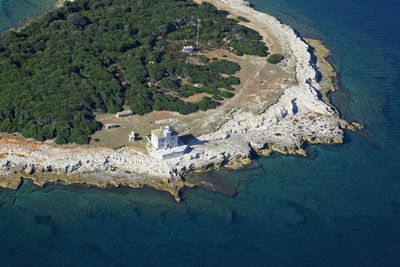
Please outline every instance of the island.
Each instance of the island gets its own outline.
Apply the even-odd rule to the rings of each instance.
[[[327,94],[335,89],[337,76],[327,59],[330,53],[320,41],[301,38],[294,30],[271,16],[254,10],[249,3],[241,0],[173,1],[160,0],[142,1],[94,0],[78,0],[64,3],[59,9],[52,11],[21,29],[9,31],[0,38],[1,79],[0,101],[0,187],[18,189],[23,178],[30,179],[38,186],[54,183],[95,185],[101,188],[127,186],[135,188],[147,185],[157,189],[168,191],[179,201],[181,188],[196,186],[184,180],[187,174],[226,168],[239,169],[250,164],[256,156],[268,156],[275,152],[289,155],[308,156],[304,147],[306,143],[338,144],[343,142],[344,130],[358,130],[360,125],[344,121],[335,107],[330,104]]]

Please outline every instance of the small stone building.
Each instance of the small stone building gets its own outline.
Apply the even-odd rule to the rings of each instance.
[[[117,117],[115,118],[120,118],[132,116],[134,114],[131,110],[127,110],[126,111],[118,112],[115,116]]]
[[[136,135],[134,131],[131,131],[131,132],[128,137],[129,141],[131,142],[136,140]]]
[[[120,127],[120,125],[116,124],[107,124],[105,125],[106,129],[112,129]]]
[[[151,133],[151,142],[154,147],[155,148],[159,150],[160,149],[164,149],[176,147],[178,146],[178,134],[172,127],[168,126],[159,129],[153,130]]]

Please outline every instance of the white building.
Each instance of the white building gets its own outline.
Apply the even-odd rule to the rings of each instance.
[[[154,148],[158,149],[156,150],[163,149],[177,147],[178,145],[178,133],[171,127],[167,126],[156,130],[151,131],[151,142]]]
[[[133,141],[137,140],[136,139],[136,136],[134,131],[131,131],[130,136],[129,134],[129,138],[128,136],[130,142]]]

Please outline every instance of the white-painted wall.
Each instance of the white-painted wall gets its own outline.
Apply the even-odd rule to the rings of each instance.
[[[172,135],[171,132],[167,132],[165,138],[157,138],[153,133],[151,136],[151,142],[154,148],[155,147],[157,149],[164,149],[170,147],[170,148],[178,146],[178,135]]]

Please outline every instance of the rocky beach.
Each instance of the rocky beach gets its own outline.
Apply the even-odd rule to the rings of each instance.
[[[0,138],[0,186],[13,189],[18,188],[23,177],[30,179],[39,186],[54,182],[86,184],[105,188],[122,186],[139,187],[146,185],[169,192],[179,201],[179,192],[182,187],[192,185],[184,181],[184,175],[191,172],[206,171],[226,167],[236,169],[249,164],[254,156],[267,156],[274,152],[294,155],[307,156],[304,143],[337,144],[343,143],[344,129],[355,130],[360,127],[357,123],[350,124],[342,119],[338,111],[327,102],[326,92],[334,89],[334,81],[336,77],[332,68],[326,60],[329,53],[325,51],[323,45],[309,40],[315,50],[313,56],[311,47],[288,26],[283,24],[273,17],[255,10],[245,1],[237,0],[215,0],[210,2],[222,10],[228,11],[232,17],[244,16],[251,22],[243,22],[246,26],[259,32],[270,49],[270,53],[281,53],[286,57],[280,66],[291,75],[296,85],[286,87],[276,103],[258,113],[241,110],[234,111],[230,120],[222,124],[215,132],[199,136],[190,143],[191,151],[183,156],[161,161],[144,152],[129,146],[113,149],[103,147],[83,146],[57,146],[50,143],[43,143],[20,139],[16,137],[5,135]]]

